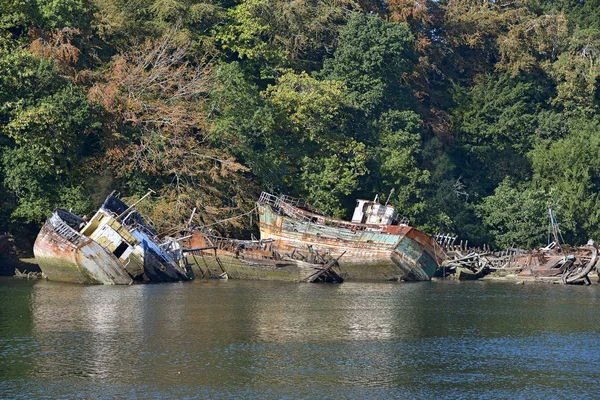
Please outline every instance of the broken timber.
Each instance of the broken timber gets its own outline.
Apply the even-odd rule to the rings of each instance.
[[[328,262],[321,267],[317,268],[315,272],[302,281],[312,283],[316,282],[335,283],[342,283],[344,280],[333,268],[338,265],[338,260],[343,256],[345,252],[343,252],[340,256],[335,259],[333,259]],[[322,259],[324,258],[319,255]]]
[[[210,279],[221,279],[226,280],[229,278],[228,274],[223,265],[217,253],[218,247],[212,243],[208,237],[204,239],[211,245],[203,247],[198,247],[186,249],[182,249],[184,253],[191,254],[194,260],[195,264],[201,272],[202,274],[200,277],[202,280],[207,274]],[[208,264],[204,258],[204,250],[214,250],[214,258],[216,262],[220,269],[220,271],[215,271],[210,268]],[[206,270],[202,268],[199,261],[197,260],[196,255],[200,256],[205,266]]]

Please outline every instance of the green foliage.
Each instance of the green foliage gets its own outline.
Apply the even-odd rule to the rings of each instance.
[[[333,58],[325,60],[322,75],[330,79],[338,80],[344,83],[348,89],[348,98],[358,109],[367,115],[379,114],[389,108],[402,109],[413,102],[412,94],[403,83],[406,74],[411,72],[417,59],[414,49],[414,38],[407,25],[383,21],[378,16],[353,13],[348,23],[340,32],[337,47]]]
[[[34,0],[37,4],[41,21],[44,27],[53,28],[61,28],[65,27],[80,28],[84,28],[89,24],[91,17],[90,13],[91,9],[91,5],[89,0]]]
[[[220,64],[213,71],[215,83],[210,94],[211,100],[208,105],[211,125],[210,133],[211,139],[217,147],[227,148],[257,176],[263,186],[270,190],[280,189],[285,176],[284,161],[271,149],[285,147],[284,139],[274,134],[276,122],[274,112],[261,95],[258,87],[249,81],[242,71],[238,63],[228,64]]]
[[[221,30],[217,36],[222,43],[222,47],[226,50],[230,50],[238,54],[241,59],[245,58],[263,63],[269,66],[273,69],[284,65],[285,55],[283,50],[274,39],[274,33],[271,29],[270,23],[274,18],[273,14],[275,9],[269,6],[269,2],[265,0],[249,0],[240,3],[237,7],[228,10],[228,16],[232,23],[228,24]],[[267,71],[266,74],[272,73],[272,71]]]
[[[598,102],[600,98],[599,84],[600,74],[599,70],[600,62],[600,29],[590,29],[588,30],[577,30],[572,34],[568,47],[548,69],[551,76],[557,83],[557,95],[552,102],[566,115],[570,117],[584,113],[591,116],[598,112]]]
[[[84,210],[88,205],[81,194],[79,174],[72,169],[82,161],[81,146],[91,125],[91,110],[82,91],[74,85],[61,78],[51,61],[38,59],[23,50],[4,54],[0,50],[0,74],[2,82],[0,93],[0,132],[5,138],[5,145],[2,157],[5,187],[17,196],[17,206],[12,215],[27,222],[41,222],[54,208],[53,200],[64,196],[70,206]]]
[[[34,24],[39,18],[38,10],[33,1],[29,0],[3,0],[0,4],[0,47],[4,47],[8,43],[13,44],[11,41],[18,40],[27,32],[27,28]]]
[[[424,210],[425,204],[422,191],[423,184],[428,183],[430,173],[421,169],[418,164],[418,159],[421,149],[421,119],[417,114],[411,111],[390,111],[382,115],[378,122],[379,140],[378,146],[373,150],[378,167],[377,174],[380,178],[380,185],[377,189],[381,195],[393,189],[397,191],[391,203],[396,206],[405,217],[414,217]]]
[[[482,158],[486,158],[491,152],[502,151],[506,149],[511,149],[518,153],[525,154],[534,144],[538,113],[544,109],[552,95],[552,83],[542,75],[521,75],[517,77],[511,77],[507,72],[499,76],[486,75],[471,89],[466,98],[460,99],[461,105],[455,112],[455,121],[460,137],[469,151],[482,154]]]
[[[359,182],[358,178],[367,172],[365,165],[367,155],[365,151],[365,146],[361,143],[351,142],[337,154],[316,158],[304,157],[302,161],[302,185],[307,198],[321,212],[338,217],[343,217],[346,211],[342,208],[341,199],[357,190]]]
[[[346,134],[349,115],[344,86],[339,82],[327,80],[319,81],[305,73],[297,74],[287,72],[279,78],[276,85],[270,86],[264,93],[268,106],[273,112],[275,125],[273,135],[280,140],[267,142],[266,151],[275,155],[280,160],[279,169],[284,172],[281,186],[293,192],[300,186],[307,198],[324,211],[338,215],[343,214],[341,207],[341,196],[349,194],[358,187],[358,178],[366,173],[366,165],[365,146]],[[295,176],[301,171],[299,181]]]
[[[508,175],[522,179],[529,175],[529,164],[525,156],[536,142],[539,128],[538,116],[548,107],[548,103],[553,93],[551,82],[541,74],[522,74],[513,78],[508,72],[498,76],[486,75],[467,93],[458,89],[456,100],[459,105],[454,111],[455,134],[465,153],[461,165],[470,176],[478,181],[477,186],[481,188],[484,195],[489,194],[494,187]]]
[[[360,8],[353,0],[305,0],[293,2],[278,0],[244,0],[234,7],[227,10],[227,23],[215,28],[216,36],[226,54],[230,54],[240,60],[248,63],[264,77],[273,78],[278,68],[288,68],[312,70],[319,68],[322,60],[329,48],[333,47],[336,34],[345,22],[348,11]]]
[[[578,26],[583,29],[591,28],[600,29],[600,1],[596,0],[587,0],[583,1],[577,0],[539,0],[540,6],[542,12],[551,13],[555,13],[562,12],[566,15],[572,27]]]
[[[541,142],[531,153],[531,157],[534,174],[533,178],[537,186],[547,191],[552,191],[560,198],[562,214],[558,216],[572,222],[572,239],[580,243],[584,243],[591,238],[595,240],[600,236],[600,201],[599,197],[600,189],[600,125],[598,121],[574,120],[569,123],[570,134],[563,138],[553,141]]]
[[[528,188],[526,184],[518,185],[508,178],[501,182],[495,190],[494,194],[483,199],[477,210],[484,223],[494,237],[497,246],[504,249],[515,246],[522,246],[526,248],[538,247],[546,244],[548,227],[548,203],[551,198],[544,190]]]

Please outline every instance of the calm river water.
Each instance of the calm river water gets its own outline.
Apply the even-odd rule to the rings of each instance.
[[[446,398],[600,398],[600,288],[476,282],[384,283],[346,283],[338,285],[235,281],[210,281],[124,287],[66,285],[43,281],[32,282],[0,278],[0,398]]]

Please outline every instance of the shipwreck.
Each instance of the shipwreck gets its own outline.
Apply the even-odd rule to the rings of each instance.
[[[326,217],[302,200],[287,196],[277,196],[263,191],[258,202],[259,224],[261,240],[270,240],[280,253],[294,254],[304,252],[308,248],[324,257],[338,260],[339,267],[350,280],[391,280],[428,281],[445,259],[445,251],[430,236],[405,223],[400,222],[393,206],[369,200],[358,200],[351,221],[347,221]]]
[[[43,273],[52,281],[92,284],[130,284],[135,281],[144,282],[160,282],[190,280],[194,278],[193,273],[181,251],[176,240],[161,241],[135,209],[139,201],[128,207],[113,191],[90,220],[63,209],[56,209],[43,226],[34,244],[34,255]],[[150,195],[149,191],[140,201]]]
[[[504,251],[496,251],[485,245],[481,248],[468,247],[466,243],[455,244],[457,236],[440,234],[436,234],[433,238],[446,250],[447,258],[438,273],[442,277],[452,277],[459,280],[474,280],[490,275],[490,278],[511,276],[520,281],[530,280],[553,283],[570,284],[590,284],[591,280],[589,275],[596,268],[596,274],[600,274],[597,268],[598,256],[598,249],[596,243],[590,239],[585,246],[573,247],[565,244],[550,203],[549,208],[548,245],[542,248],[527,250],[514,247]]]
[[[298,282],[316,282],[339,283],[345,281],[338,269],[338,260],[320,255],[317,251],[307,248],[303,251],[292,252],[292,254],[282,254],[274,244],[272,239],[258,240],[241,240],[221,237],[213,232],[198,230],[192,231],[186,242],[187,247],[183,250],[191,260],[195,275],[202,278],[222,279],[227,278],[253,280],[272,280]]]

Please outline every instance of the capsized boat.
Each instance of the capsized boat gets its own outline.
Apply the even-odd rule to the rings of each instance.
[[[194,279],[193,271],[187,263],[177,239],[168,238],[162,242],[157,235],[145,222],[134,206],[145,198],[128,207],[114,192],[109,195],[96,214],[88,223],[82,232],[102,244],[122,255],[125,267],[132,276],[140,277],[143,272],[144,278],[152,282],[181,281]],[[123,235],[121,240],[116,237]]]
[[[49,280],[64,282],[94,284],[131,284],[134,280],[146,282],[158,282],[188,280],[193,279],[193,273],[188,267],[180,253],[173,251],[172,241],[164,242],[159,241],[156,235],[145,223],[135,209],[135,204],[128,208],[113,192],[89,221],[69,211],[57,208],[41,229],[34,245],[34,254],[39,265]]]
[[[437,269],[445,259],[445,253],[442,247],[426,234],[406,224],[397,222],[397,216],[393,206],[367,200],[358,200],[351,222],[327,217],[320,214],[304,201],[287,196],[277,196],[263,191],[258,201],[259,223],[261,240],[272,239],[280,252],[300,251],[308,246],[322,254],[326,254],[334,258],[344,255],[339,261],[339,266],[349,274],[349,278],[367,279],[378,274],[368,273],[371,268],[374,272],[380,265],[394,267],[397,274],[396,278],[405,280],[420,281],[430,280]]]

